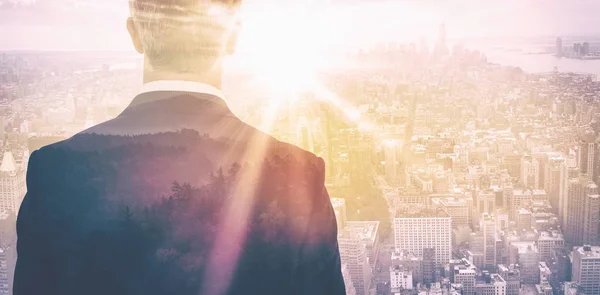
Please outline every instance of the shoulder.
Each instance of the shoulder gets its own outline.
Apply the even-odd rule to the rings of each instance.
[[[287,159],[302,165],[314,166],[318,171],[322,171],[326,168],[323,159],[311,152],[303,149],[293,144],[281,141],[251,126],[244,123],[244,128],[248,130],[247,132],[251,134],[250,139],[246,144],[248,149],[257,149],[263,152],[266,159],[274,159],[272,158]]]

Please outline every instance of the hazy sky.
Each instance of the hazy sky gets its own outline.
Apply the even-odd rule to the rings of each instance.
[[[345,44],[359,44],[387,39],[397,41],[413,41],[422,38],[435,39],[439,24],[446,23],[449,38],[499,37],[544,35],[548,36],[569,35],[600,35],[600,1],[596,0],[397,0],[246,0],[244,10],[245,23],[248,27],[246,42],[250,42],[256,36],[260,35],[263,40],[272,33],[272,39],[283,32],[277,30],[278,24],[273,22],[296,22],[281,27],[292,28],[294,34],[321,34],[317,41],[328,42],[328,46],[341,46]],[[132,50],[124,25],[127,14],[127,0],[0,0],[0,49],[32,49],[51,50],[55,49],[78,50]],[[301,30],[305,19],[311,22],[306,31]],[[311,42],[312,38],[304,36],[304,41]]]

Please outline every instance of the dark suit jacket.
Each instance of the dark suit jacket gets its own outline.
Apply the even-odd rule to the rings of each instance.
[[[31,154],[27,179],[28,191],[18,215],[18,256],[13,295],[152,294],[345,294],[337,242],[336,222],[324,182],[324,161],[314,155],[295,146],[278,141],[246,124],[232,114],[222,99],[204,94],[166,91],[141,94],[116,118],[85,131],[67,140],[43,148]]]

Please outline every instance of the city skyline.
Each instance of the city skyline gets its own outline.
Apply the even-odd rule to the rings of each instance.
[[[549,36],[600,36],[600,23],[592,12],[600,9],[600,3],[591,0],[569,1],[486,1],[484,5],[479,1],[470,0],[450,1],[361,1],[335,0],[289,1],[285,2],[269,0],[247,0],[242,14],[247,25],[240,41],[240,52],[257,50],[255,42],[264,47],[277,46],[274,42],[257,36],[258,32],[266,31],[270,37],[280,36],[286,33],[298,35],[305,33],[312,36],[301,39],[298,43],[309,42],[314,46],[339,50],[341,46],[358,47],[385,41],[402,42],[436,39],[438,25],[443,23],[452,29],[448,38],[460,42],[484,38],[508,38],[517,39],[525,37]],[[0,3],[0,34],[4,37],[0,43],[0,50],[132,50],[124,24],[129,12],[125,1],[55,0],[5,0]],[[244,34],[250,40],[244,40]],[[278,23],[276,27],[269,24]]]

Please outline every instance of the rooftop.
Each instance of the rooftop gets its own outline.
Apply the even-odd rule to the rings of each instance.
[[[361,240],[365,240],[372,244],[374,243],[377,236],[378,231],[379,227],[379,221],[347,221],[346,224],[346,230],[353,233],[358,235]]]
[[[461,207],[468,206],[468,204],[467,200],[463,198],[458,198],[449,197],[445,198],[441,198],[433,199],[432,202],[436,202],[446,207]]]
[[[541,231],[539,236],[538,240],[564,240],[563,236],[561,232],[557,230],[553,230],[555,231]]]
[[[582,247],[578,247],[573,250],[574,253],[578,253],[582,258],[600,258],[600,246],[589,246],[587,245]]]
[[[412,208],[404,208],[397,211],[395,219],[421,218],[450,218],[447,213],[439,208],[424,208],[414,207]]]

